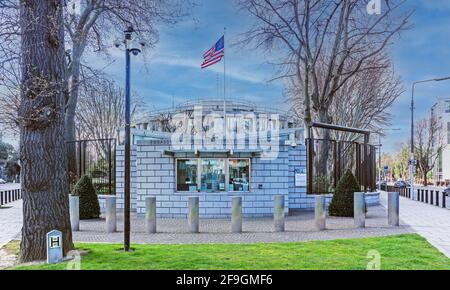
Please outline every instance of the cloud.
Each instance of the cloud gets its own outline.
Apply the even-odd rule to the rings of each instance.
[[[161,65],[174,66],[198,69],[200,70],[201,60],[200,58],[194,58],[177,56],[161,55],[154,55],[152,58],[151,63]],[[266,84],[265,76],[268,75],[263,75],[258,72],[254,70],[250,71],[246,70],[242,65],[236,66],[230,66],[230,63],[228,63],[229,66],[226,70],[227,77],[233,78],[237,80],[244,81],[257,84]],[[213,66],[204,70],[210,71],[216,73],[223,74],[224,71],[222,63]],[[237,66],[240,69],[236,69]]]

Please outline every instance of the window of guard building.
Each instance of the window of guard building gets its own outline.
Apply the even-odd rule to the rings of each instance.
[[[234,192],[242,192],[249,191],[249,185],[250,159],[229,159],[229,191]]]
[[[198,190],[197,185],[197,177],[198,161],[195,159],[188,160],[177,160],[177,191],[194,192]]]
[[[219,159],[201,159],[201,192],[217,192],[226,191],[225,182],[225,160]]]

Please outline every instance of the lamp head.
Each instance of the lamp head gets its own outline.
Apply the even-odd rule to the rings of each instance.
[[[134,49],[130,49],[130,52],[135,56],[137,56],[140,52],[141,54],[141,50],[136,48],[132,48]]]

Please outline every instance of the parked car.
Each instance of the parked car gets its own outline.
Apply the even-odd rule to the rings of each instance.
[[[7,182],[3,179],[0,178],[0,184],[6,184]]]
[[[394,183],[394,187],[400,188],[404,188],[408,187],[408,184],[404,181],[398,181]]]

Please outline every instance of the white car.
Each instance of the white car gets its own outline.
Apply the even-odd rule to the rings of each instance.
[[[0,184],[5,184],[8,183],[4,180],[0,178]]]

